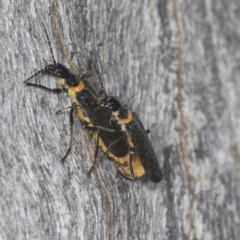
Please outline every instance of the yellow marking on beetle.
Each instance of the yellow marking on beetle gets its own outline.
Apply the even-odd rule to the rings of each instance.
[[[84,89],[85,85],[83,81],[80,80],[79,84],[75,87],[70,87],[67,83],[66,85],[66,80],[64,78],[60,78],[60,85],[64,87],[68,92],[69,97],[71,98],[72,102],[74,102],[79,103],[76,100],[76,94],[80,92]]]
[[[91,123],[89,118],[86,115],[81,107],[76,99],[76,94],[84,89],[85,85],[83,81],[80,81],[78,85],[75,87],[70,87],[66,84],[66,80],[64,78],[60,78],[60,85],[61,85],[66,89],[68,90],[68,94],[70,97],[73,103],[75,102],[77,106],[77,114],[78,118],[82,121],[84,121],[88,123]],[[92,126],[92,124],[89,124],[89,126]]]
[[[121,170],[124,175],[128,177],[130,177],[131,173],[130,175],[130,170],[128,166],[125,166],[121,167]]]
[[[139,178],[145,175],[146,173],[144,168],[142,164],[138,155],[136,154],[132,154],[132,166],[134,174],[135,177],[138,178]]]
[[[75,87],[69,87],[68,92],[69,96],[75,95],[76,93],[80,92],[84,89],[85,85],[83,81],[80,81],[78,85]]]
[[[60,85],[61,85],[66,89],[68,90],[68,93],[70,97],[73,95],[74,95],[79,92],[80,92],[84,89],[85,85],[83,81],[80,80],[79,84],[75,87],[71,87],[66,84],[66,80],[64,78],[60,78]]]
[[[114,160],[114,164],[117,166],[123,166],[128,164],[128,160],[130,156],[130,153],[129,153],[122,157],[118,157],[114,155],[114,154],[110,152],[102,140],[100,136],[99,139],[99,146],[105,154],[106,151],[106,153],[110,158]],[[93,132],[92,135],[92,136],[97,143],[98,134],[97,132]]]
[[[83,122],[87,122],[88,124],[88,126],[93,126],[93,125],[90,120],[86,115],[81,107],[82,106],[78,106],[76,107],[77,111],[77,115],[79,119]],[[77,104],[79,103],[77,102],[76,102]]]
[[[123,119],[119,118],[119,116],[118,111],[112,112],[112,114],[117,121],[120,125],[127,124],[132,121],[132,113],[129,109],[128,112],[128,114],[126,119]]]
[[[146,173],[144,168],[142,164],[138,155],[136,154],[132,154],[131,157],[132,158],[131,161],[133,173],[133,177],[135,178],[139,178],[143,177]],[[129,177],[131,177],[131,174],[129,166],[120,166],[123,174]]]
[[[66,88],[67,89],[68,89],[68,85],[66,85],[66,82],[64,78],[60,78],[60,85]]]
[[[127,132],[127,141],[128,145],[132,148],[134,147],[134,145],[131,139],[129,134]],[[125,130],[124,129],[124,131],[125,131]]]

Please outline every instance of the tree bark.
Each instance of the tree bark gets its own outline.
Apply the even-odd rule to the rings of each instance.
[[[240,4],[239,0],[197,1],[160,1],[84,1],[42,0],[38,1],[2,1],[0,20],[1,31],[0,40],[2,89],[0,94],[1,110],[1,128],[0,199],[0,239],[206,239],[240,239],[240,126],[239,122],[240,112],[240,50]],[[98,160],[96,168],[89,177],[87,173],[92,164],[95,145],[87,131],[83,129],[75,116],[73,149],[65,164],[61,166],[60,161],[68,146],[70,130],[68,111],[56,117],[55,112],[71,105],[67,94],[56,95],[40,89],[24,86],[23,81],[45,66],[45,61],[52,63],[51,53],[38,11],[47,29],[54,55],[57,61],[69,67],[70,51],[79,52],[72,60],[82,74],[86,69],[88,56],[92,57],[100,71],[107,92],[118,97],[140,116],[145,127],[151,130],[150,136],[164,175],[162,182],[155,184],[147,180],[129,181],[116,177],[113,163],[106,158]],[[56,78],[40,74],[30,81],[54,88],[59,85]],[[99,89],[99,83],[96,73],[88,80]]]

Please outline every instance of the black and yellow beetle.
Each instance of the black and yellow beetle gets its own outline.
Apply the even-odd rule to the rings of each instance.
[[[59,94],[64,90],[68,93],[73,105],[70,114],[70,125],[71,127],[70,132],[71,136],[68,150],[61,160],[63,164],[71,149],[72,145],[73,117],[74,110],[76,110],[78,116],[84,127],[92,131],[92,137],[96,140],[97,144],[95,155],[97,155],[98,145],[112,159],[120,165],[122,166],[126,163],[130,153],[130,148],[126,141],[126,138],[119,136],[119,129],[111,123],[111,112],[110,110],[98,107],[98,92],[88,81],[82,80],[91,75],[91,67],[92,61],[89,61],[88,67],[88,71],[80,77],[76,75],[63,65],[55,61],[50,41],[44,24],[42,23],[51,53],[53,61],[53,64],[46,65],[43,69],[40,70],[24,81],[25,85],[35,87]],[[39,74],[50,75],[60,78],[60,84],[62,88],[51,89],[42,85],[28,82],[33,78]]]
[[[152,145],[147,133],[141,121],[136,113],[130,111],[126,105],[122,105],[116,98],[112,96],[108,96],[108,97],[101,99],[99,104],[103,107],[112,111],[112,117],[121,127],[122,132],[126,134],[128,143],[130,147],[132,152],[128,168],[123,168],[123,173],[129,170],[133,177],[137,178],[145,175],[146,174],[149,179],[154,182],[160,182],[163,176],[162,172]]]

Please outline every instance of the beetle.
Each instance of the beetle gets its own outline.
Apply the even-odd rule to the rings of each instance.
[[[154,182],[160,182],[163,176],[162,172],[160,167],[155,153],[152,144],[144,127],[141,121],[136,113],[130,111],[127,105],[122,105],[119,100],[112,96],[110,96],[100,99],[99,104],[103,107],[108,109],[112,111],[112,119],[116,121],[121,127],[122,132],[126,134],[128,143],[130,147],[133,156],[129,165],[129,169],[133,169],[133,176],[134,174],[134,169],[137,170],[144,168],[145,172],[141,171],[141,174],[146,174],[149,179]],[[137,159],[136,155],[139,157]]]
[[[88,61],[88,71],[80,77],[76,75],[66,67],[60,63],[56,63],[54,58],[51,44],[45,27],[42,21],[42,23],[51,53],[53,60],[53,64],[48,64],[42,69],[38,71],[23,82],[28,86],[37,87],[58,94],[65,90],[68,94],[73,104],[70,113],[70,138],[69,147],[61,162],[64,163],[66,158],[70,152],[72,147],[73,125],[73,113],[76,108],[77,115],[85,128],[90,130],[94,139],[96,140],[97,144],[95,155],[94,164],[98,151],[98,146],[113,160],[116,166],[127,167],[127,163],[130,153],[130,149],[125,136],[120,136],[121,132],[118,125],[114,125],[111,116],[111,112],[110,110],[98,107],[98,103],[99,93],[94,86],[84,79],[91,75],[91,69],[92,61]],[[49,75],[60,78],[60,84],[63,88],[57,88],[51,89],[45,86],[29,82],[33,78],[40,74]]]

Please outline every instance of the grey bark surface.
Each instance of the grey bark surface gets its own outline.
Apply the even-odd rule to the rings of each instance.
[[[0,239],[221,239],[239,239],[240,233],[240,98],[240,4],[239,0],[191,1],[164,0],[154,1],[75,1],[57,1],[56,13],[51,1],[0,1],[1,13],[0,18],[1,88],[0,101],[1,105],[0,142],[1,155],[0,170]],[[151,130],[150,136],[164,174],[163,182],[156,184],[145,180],[132,182],[124,179],[115,178],[115,168],[107,158],[97,162],[97,168],[88,178],[87,173],[92,164],[91,157],[95,148],[94,142],[89,140],[89,133],[83,129],[75,116],[73,149],[65,164],[61,165],[59,161],[67,149],[69,138],[69,121],[68,110],[56,117],[55,111],[71,106],[67,94],[56,95],[33,87],[26,87],[22,81],[44,67],[45,61],[52,63],[51,55],[41,23],[35,9],[36,7],[44,20],[53,48],[54,55],[58,62],[68,66],[68,61],[64,56],[54,21],[55,12],[57,17],[67,51],[80,51],[85,54],[75,54],[73,61],[83,73],[86,68],[86,54],[92,56],[102,74],[104,85],[108,93],[116,95],[134,111],[138,113],[145,127]],[[39,75],[31,81],[53,88],[59,83],[55,77]],[[89,79],[95,86],[100,88],[96,74]]]

